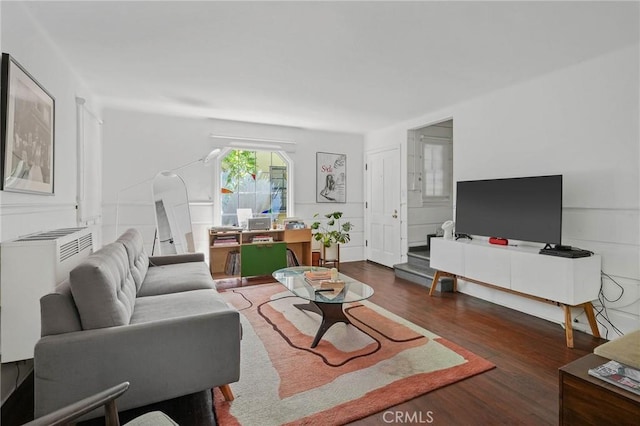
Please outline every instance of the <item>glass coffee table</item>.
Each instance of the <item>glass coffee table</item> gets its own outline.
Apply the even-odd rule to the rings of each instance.
[[[330,280],[330,268],[302,266],[283,268],[272,273],[273,277],[280,283],[297,296],[308,301],[308,303],[293,305],[299,309],[317,313],[322,316],[322,321],[311,346],[315,348],[322,337],[331,326],[337,323],[351,324],[343,309],[343,303],[357,302],[367,299],[373,295],[374,290],[369,286],[340,273],[335,281]]]

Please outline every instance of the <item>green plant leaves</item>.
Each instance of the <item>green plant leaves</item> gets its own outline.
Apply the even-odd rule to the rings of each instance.
[[[311,225],[311,229],[318,232],[313,233],[313,238],[317,241],[322,242],[325,247],[328,247],[335,243],[342,244],[349,242],[350,238],[349,231],[354,227],[350,222],[340,223],[339,219],[343,216],[343,212],[333,212],[324,215],[325,218],[329,219],[324,226],[321,222],[315,222]],[[319,216],[319,214],[315,213],[314,218]]]

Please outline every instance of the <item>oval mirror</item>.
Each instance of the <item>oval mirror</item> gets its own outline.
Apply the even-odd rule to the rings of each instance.
[[[157,174],[153,182],[153,193],[155,208],[156,225],[159,254],[165,255],[170,254],[178,254],[190,252],[195,252],[187,190],[183,179],[174,173],[165,171]]]

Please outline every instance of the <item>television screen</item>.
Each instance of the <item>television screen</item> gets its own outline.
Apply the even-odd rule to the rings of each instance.
[[[554,244],[561,244],[562,206],[562,175],[542,176],[487,180],[459,181],[457,185],[455,233]]]

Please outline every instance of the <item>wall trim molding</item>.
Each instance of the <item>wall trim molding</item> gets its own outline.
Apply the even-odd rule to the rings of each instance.
[[[50,212],[71,210],[75,212],[77,207],[75,203],[22,203],[8,204],[2,204],[2,211],[0,216],[23,214],[32,214]]]

